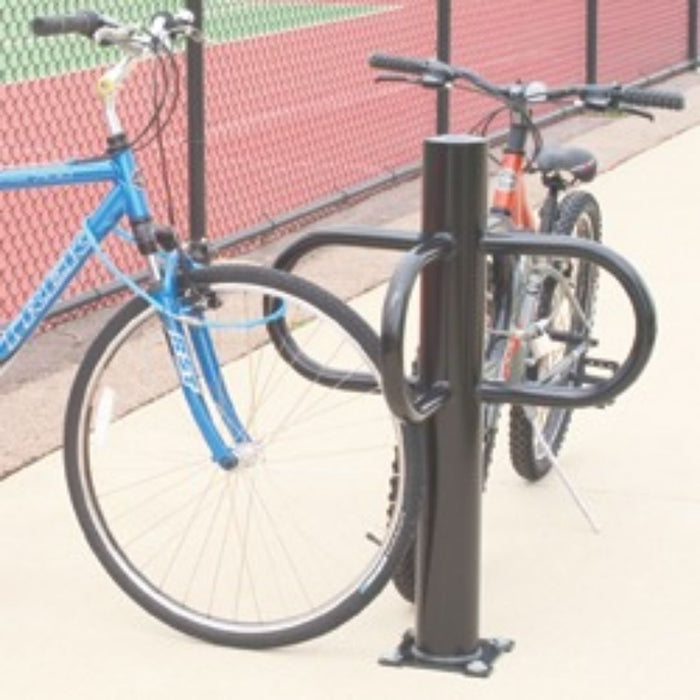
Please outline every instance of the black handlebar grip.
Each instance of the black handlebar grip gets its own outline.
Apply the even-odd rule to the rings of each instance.
[[[372,54],[369,59],[369,65],[374,68],[385,69],[400,72],[422,75],[430,70],[430,63],[427,59],[423,59],[382,54]]]
[[[682,110],[685,106],[684,96],[678,92],[655,90],[649,90],[630,88],[626,88],[621,91],[618,96],[619,101],[632,105],[673,110]]]
[[[38,36],[50,36],[76,33],[91,38],[95,32],[102,27],[105,23],[103,19],[98,13],[91,11],[82,11],[72,15],[40,16],[33,19],[30,24],[33,33]]]
[[[415,74],[420,75],[432,75],[447,80],[453,80],[456,76],[456,72],[450,65],[437,60],[420,58],[416,58],[383,54],[372,54],[369,59],[369,65],[374,68],[385,69],[398,72]]]

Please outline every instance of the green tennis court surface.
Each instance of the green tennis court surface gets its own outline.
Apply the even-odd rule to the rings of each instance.
[[[46,39],[33,39],[28,24],[35,14],[54,14],[71,12],[75,7],[90,6],[90,2],[78,3],[70,2],[54,3],[50,6],[25,0],[0,0],[0,84],[39,78],[87,68],[110,62],[117,55],[113,49],[96,50],[81,37],[57,37]],[[232,2],[228,0],[205,2],[205,34],[208,43],[227,42],[349,19],[384,11],[388,8],[380,5],[322,4],[299,4],[264,2]],[[141,0],[122,0],[122,2],[98,2],[94,4],[102,12],[124,21],[138,23],[147,19],[158,9],[176,9],[183,6],[184,2]]]

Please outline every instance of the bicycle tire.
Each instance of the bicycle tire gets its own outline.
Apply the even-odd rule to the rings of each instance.
[[[518,474],[528,481],[538,481],[551,470],[551,461],[539,444],[524,407],[511,405],[509,420],[509,439],[511,463]],[[567,194],[561,201],[552,231],[556,234],[576,236],[597,242],[601,242],[601,216],[599,204],[589,192],[575,191]],[[572,409],[537,407],[536,418],[549,447],[555,455],[560,451],[572,418]],[[576,270],[575,294],[589,322],[593,322],[598,276],[598,268],[582,262]],[[538,312],[542,318],[548,315],[552,306],[553,286],[545,287],[540,299]],[[572,374],[559,383],[576,386],[580,382],[583,366],[582,359]],[[570,327],[557,329],[575,331],[580,327],[580,320],[569,319]],[[528,371],[528,378],[537,381],[541,366]]]
[[[213,462],[182,395],[158,313],[139,297],[124,305],[97,336],[83,360],[70,394],[64,430],[65,471],[72,504],[89,545],[110,576],[138,604],[160,620],[185,633],[220,645],[259,648],[297,643],[330,631],[363,609],[382,590],[415,529],[420,483],[413,461],[399,458],[396,501],[391,518],[386,513],[386,486],[396,444],[401,456],[405,432],[388,410],[379,390],[349,393],[311,381],[279,355],[263,328],[211,331],[223,373],[233,375],[232,396],[240,415],[252,417],[245,425],[264,448],[250,462],[226,471]],[[245,312],[259,319],[265,299],[285,299],[287,327],[307,353],[341,368],[370,372],[380,384],[378,336],[355,312],[324,290],[281,271],[242,265],[217,265],[190,273],[193,281],[214,291],[220,307],[210,313],[220,320],[235,298],[236,320]],[[295,421],[280,433],[281,418]]]

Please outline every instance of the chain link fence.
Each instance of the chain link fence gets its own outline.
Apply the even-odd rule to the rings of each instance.
[[[415,0],[400,6],[371,1],[353,5],[341,2],[284,6],[292,16],[304,7],[306,23],[291,31],[258,33],[239,41],[222,43],[207,47],[205,69],[207,167],[206,171],[208,235],[214,239],[277,219],[315,200],[324,199],[364,181],[389,173],[418,158],[422,138],[434,128],[434,95],[413,89],[408,110],[404,93],[374,85],[372,72],[367,66],[367,56],[381,47],[419,55],[434,53],[435,3],[431,0]],[[205,25],[230,3],[220,0],[205,2]]]
[[[300,213],[364,190],[368,185],[395,180],[419,161],[422,140],[436,130],[435,94],[404,84],[375,84],[365,59],[378,50],[415,55],[434,55],[446,49],[436,45],[439,10],[435,0],[408,0],[400,5],[373,0],[247,1],[203,0],[206,43],[202,91],[206,117],[206,231],[202,232],[213,241],[250,242],[246,232],[274,231]],[[632,0],[512,0],[506,6],[484,0],[453,2],[449,16],[451,60],[474,68],[494,81],[541,80],[552,84],[587,80],[631,81],[695,61],[697,33],[696,3],[680,0],[641,4]],[[28,25],[34,15],[68,13],[84,5],[73,0],[4,0],[0,6],[0,167],[99,155],[104,151],[105,126],[94,83],[117,53],[97,47],[81,37],[33,38]],[[105,191],[100,185],[0,193],[0,276],[2,280],[1,321],[14,315]],[[183,101],[165,134],[178,229],[188,237],[187,112]],[[136,70],[121,98],[123,120],[130,134],[137,134],[153,113],[153,68],[146,62]],[[100,0],[94,9],[127,21],[142,22],[159,10],[176,10],[186,0]],[[465,130],[492,107],[475,93],[454,91],[450,106],[450,129]],[[155,148],[138,153],[156,217],[165,219],[165,194]],[[69,300],[89,299],[112,281],[97,262],[87,268],[65,294]],[[122,269],[132,274],[144,264],[126,243],[112,243],[106,248]],[[186,56],[179,54],[180,92],[185,91]]]
[[[689,0],[665,0],[660,3],[640,3],[635,0],[599,0],[598,15],[598,80],[605,82],[633,80],[660,72],[667,67],[681,63],[687,58],[689,9]]]
[[[3,0],[0,12],[0,167],[98,156],[104,153],[107,130],[103,111],[96,89],[96,82],[107,66],[120,56],[115,48],[101,48],[78,36],[34,38],[28,25],[34,16],[75,12],[75,1],[29,2],[25,0]],[[103,185],[91,185],[0,192],[0,271],[3,293],[0,316],[4,321],[15,314],[81,226],[84,218],[93,211],[106,191]],[[152,67],[145,65],[136,70],[120,97],[120,113],[127,132],[134,135],[149,121],[153,108],[151,84],[153,77]],[[185,112],[181,108],[175,115],[165,137],[171,163],[173,186],[179,194],[176,207],[181,220],[186,215],[187,205],[184,195],[187,175],[187,153]],[[100,11],[127,21],[140,22],[159,9],[176,9],[180,3],[169,0],[100,0]],[[91,261],[66,293],[66,298],[87,295],[113,281],[97,261]],[[155,150],[151,147],[138,154],[150,189],[155,212],[162,218],[164,195]],[[105,248],[123,270],[132,272],[143,267],[143,261],[127,243],[110,242]],[[185,70],[184,56],[179,56],[180,72]]]

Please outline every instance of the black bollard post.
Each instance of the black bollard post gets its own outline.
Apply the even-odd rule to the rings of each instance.
[[[477,389],[481,380],[485,307],[485,259],[479,245],[487,225],[487,144],[483,138],[449,135],[429,138],[424,145],[423,234],[428,239],[439,233],[447,233],[454,239],[453,255],[426,266],[422,273],[419,373],[421,385],[432,386],[445,381],[449,387],[449,400],[424,423],[427,476],[426,496],[418,533],[417,547],[416,634],[407,633],[395,656],[384,662],[454,670],[477,676],[489,675],[494,658],[512,646],[511,642],[479,639],[480,570],[480,534],[483,458],[482,408]]]

